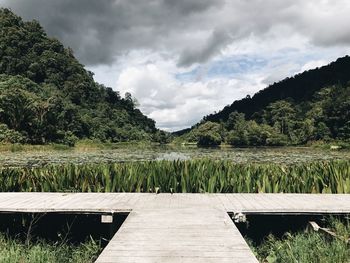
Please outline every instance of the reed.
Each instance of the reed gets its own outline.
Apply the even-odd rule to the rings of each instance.
[[[305,163],[288,165],[282,164],[239,164],[226,160],[218,160],[200,159],[202,160],[178,161],[154,161],[99,164],[74,164],[52,165],[34,168],[0,168],[0,191],[28,191],[33,192],[37,191],[54,192],[152,192],[209,193],[329,193],[350,193],[350,160]]]
[[[22,240],[10,237],[3,233],[0,233],[0,262],[5,263],[21,262],[26,263],[59,263],[64,262],[85,263],[94,262],[101,250],[101,247],[98,243],[91,239],[77,245],[67,244],[50,243],[44,240],[38,240],[29,244],[25,244]]]
[[[350,254],[349,244],[345,241],[350,238],[350,226],[349,221],[343,222],[332,218],[327,227],[337,234],[338,238],[334,238],[326,235],[325,233],[311,231],[313,232],[302,231],[294,233],[286,232],[282,238],[278,238],[270,234],[260,245],[254,245],[253,241],[247,240],[256,255],[260,262],[276,263],[315,262],[325,262],[344,263],[349,262]]]

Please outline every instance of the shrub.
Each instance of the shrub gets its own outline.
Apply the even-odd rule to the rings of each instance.
[[[8,128],[6,124],[0,124],[0,142],[5,143],[21,143],[25,142],[25,138],[21,133],[14,130]]]

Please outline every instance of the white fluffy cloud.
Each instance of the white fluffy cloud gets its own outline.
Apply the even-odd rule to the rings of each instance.
[[[233,99],[238,99],[261,88],[260,83],[251,83],[256,78],[252,76],[251,79],[243,80],[223,78],[211,78],[207,80],[182,82],[169,73],[165,69],[154,64],[146,64],[146,65],[135,67],[135,66],[126,68],[120,74],[116,86],[122,93],[131,92],[139,101],[141,110],[150,117],[156,120],[159,127],[168,130],[175,130],[184,128],[192,125],[197,122],[205,115],[221,109],[223,105],[231,104]]]

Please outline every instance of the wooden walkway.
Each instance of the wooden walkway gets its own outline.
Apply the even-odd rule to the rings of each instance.
[[[185,262],[258,262],[228,215],[228,213],[300,214],[329,214],[350,213],[350,195],[273,194],[157,194],[117,193],[76,193],[72,194],[58,193],[0,193],[0,212],[41,212],[84,213],[112,213],[125,212],[130,213],[121,227],[98,258],[97,262],[101,263],[114,262]]]

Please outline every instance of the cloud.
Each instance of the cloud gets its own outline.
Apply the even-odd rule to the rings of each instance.
[[[199,34],[195,37],[187,30],[197,31],[200,15],[222,5],[223,1],[219,0],[210,0],[198,1],[194,0],[182,1],[155,0],[149,1],[127,0],[105,0],[101,1],[89,0],[59,0],[20,0],[16,1],[8,0],[0,0],[0,5],[12,8],[15,12],[27,19],[38,19],[51,36],[55,36],[72,48],[83,62],[89,65],[112,63],[119,56],[134,49],[166,50],[178,52],[191,41],[196,39],[201,41],[207,36],[205,31],[203,35]],[[209,29],[205,26],[204,31]]]
[[[238,99],[254,92],[262,87],[255,81],[260,79],[253,75],[248,79],[233,79],[211,78],[210,80],[198,81],[181,82],[171,75],[162,67],[160,67],[155,64],[148,64],[143,66],[126,68],[121,73],[117,81],[117,89],[123,93],[130,92],[139,100],[141,110],[150,117],[156,120],[157,125],[163,129],[170,130],[182,129],[192,125],[200,120],[203,116],[218,110],[223,106],[231,103],[233,99]]]
[[[223,47],[230,43],[231,38],[229,32],[222,30],[214,30],[213,32],[203,46],[199,45],[196,45],[191,48],[184,50],[179,59],[178,64],[180,66],[189,66],[195,63],[202,63],[207,61],[214,55],[220,51],[221,47]]]
[[[327,61],[325,60],[313,60],[308,62],[304,65],[303,65],[300,71],[300,73],[301,73],[308,70],[318,68],[327,64]]]
[[[175,1],[171,0],[164,0],[165,7],[167,7],[173,10],[177,10],[177,13],[182,14],[186,14],[184,15],[202,12],[213,6],[222,6],[225,2],[221,0],[200,0],[202,1],[194,0],[179,0]]]
[[[283,1],[275,0],[249,0],[245,1],[237,0],[228,1],[222,0],[153,0],[149,1],[127,0],[105,0],[101,1],[89,0],[15,0],[0,0],[0,5],[9,7],[27,19],[39,19],[49,34],[63,40],[66,45],[71,46],[82,61],[88,65],[111,64],[122,55],[132,50],[139,49],[154,51],[173,56],[179,66],[184,67],[199,63],[205,63],[223,51],[231,44],[236,43],[253,35],[262,38],[281,27],[289,28],[291,34],[300,34],[317,46],[350,45],[350,29],[347,25],[350,21],[350,2],[346,0],[312,0],[308,1],[296,0],[287,0]]]

